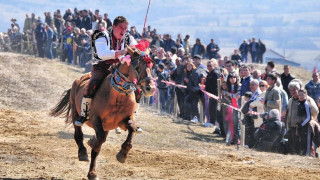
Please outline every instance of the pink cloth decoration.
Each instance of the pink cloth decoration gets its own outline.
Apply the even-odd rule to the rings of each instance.
[[[131,61],[130,55],[127,55],[123,57],[123,59],[122,57],[120,61],[123,62],[127,63],[128,67],[129,65],[130,67]]]

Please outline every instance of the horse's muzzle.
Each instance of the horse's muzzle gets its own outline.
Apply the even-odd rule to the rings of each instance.
[[[146,84],[148,85],[142,86],[142,88],[144,95],[145,96],[147,97],[152,96],[154,95],[155,89],[156,88],[154,83],[153,81],[149,81],[151,82]]]

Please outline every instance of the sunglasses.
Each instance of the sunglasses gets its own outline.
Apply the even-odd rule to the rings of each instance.
[[[267,85],[259,85],[259,87],[265,87]]]

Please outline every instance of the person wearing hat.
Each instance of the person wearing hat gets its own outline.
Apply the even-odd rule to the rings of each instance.
[[[37,44],[38,54],[38,56],[43,58],[45,54],[44,48],[45,48],[46,37],[46,33],[43,25],[41,20],[37,20],[37,25],[35,31],[35,36]]]
[[[202,80],[203,79],[207,76],[206,67],[200,63],[203,61],[200,55],[196,55],[194,56],[193,57],[194,64],[197,68],[192,72],[191,76],[187,85],[187,91],[189,91],[185,99],[185,103],[188,107],[193,118],[191,121],[196,123],[200,117],[199,111],[198,108],[198,103],[200,99],[202,103],[204,106],[204,96],[202,92],[199,84],[201,84]]]
[[[280,113],[278,109],[272,109],[266,114],[264,114],[265,118],[263,119],[266,119],[256,132],[255,131],[254,137],[256,141],[255,146],[254,144],[255,149],[259,150],[260,151],[266,151],[270,152],[271,151],[275,151],[277,144],[279,144],[283,139],[284,135],[286,132],[285,125],[284,123],[280,121]]]
[[[107,77],[110,73],[109,69],[111,65],[119,62],[118,58],[127,53],[126,45],[133,46],[137,44],[133,37],[127,32],[129,22],[126,18],[122,16],[117,16],[114,20],[112,28],[110,31],[102,31],[96,30],[92,35],[92,46],[94,53],[94,57],[98,63],[93,65],[91,73],[91,77],[88,85],[83,97],[81,105],[81,113],[79,118],[75,122],[75,126],[82,126],[85,121],[86,121],[89,114],[85,112],[86,108],[90,112],[90,105],[93,97],[103,79],[103,78]]]
[[[18,21],[14,18],[11,19],[12,24],[11,25],[12,27],[16,26],[18,28],[18,32],[20,32],[20,28],[18,24],[15,22]]]

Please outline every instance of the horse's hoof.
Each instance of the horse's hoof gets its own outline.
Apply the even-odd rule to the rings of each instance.
[[[96,173],[92,172],[89,172],[87,176],[89,180],[99,180],[99,178]]]
[[[89,161],[88,154],[87,155],[87,150],[85,149],[81,149],[83,150],[79,150],[78,153],[78,157],[79,161]]]
[[[116,156],[117,160],[121,163],[125,163],[126,159],[126,157],[123,153],[119,152],[118,152]]]

